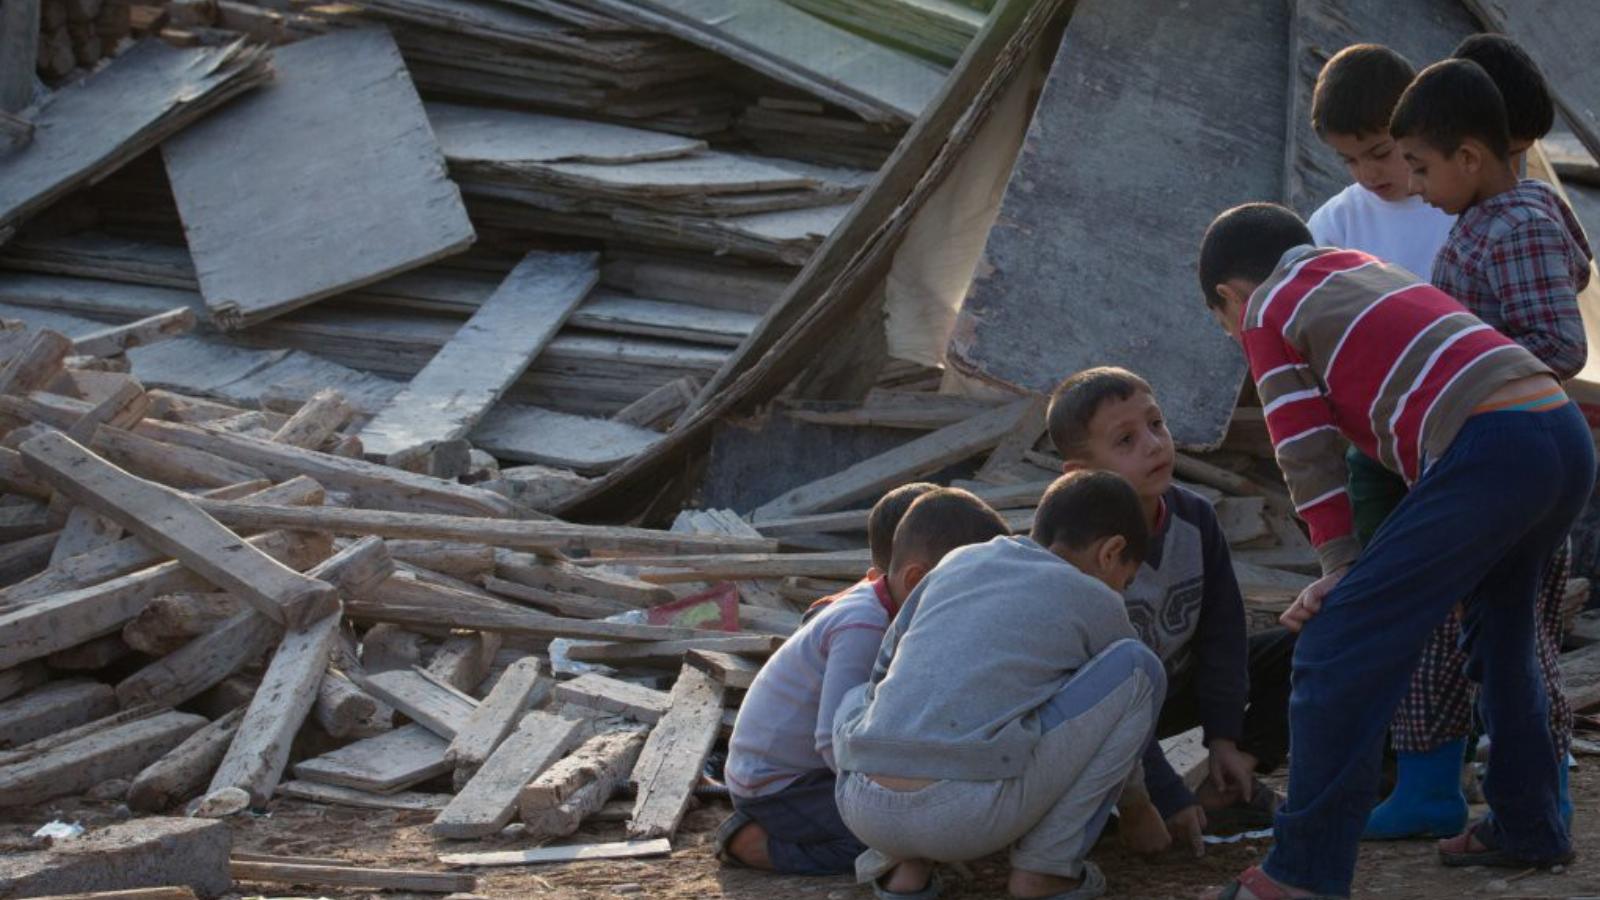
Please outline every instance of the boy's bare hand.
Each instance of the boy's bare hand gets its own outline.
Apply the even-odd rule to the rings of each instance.
[[[1206,823],[1206,817],[1202,807],[1197,804],[1182,809],[1166,820],[1166,826],[1172,842],[1191,851],[1196,858],[1203,857],[1205,853],[1203,834]]]
[[[1222,739],[1212,739],[1208,763],[1211,784],[1219,792],[1226,803],[1247,803],[1254,789],[1254,758],[1238,749],[1234,741]]]
[[[1348,571],[1348,567],[1323,576],[1304,589],[1293,603],[1280,617],[1280,623],[1289,630],[1296,633],[1300,632],[1305,624],[1321,610],[1324,599],[1333,590]]]
[[[1151,855],[1163,852],[1171,846],[1172,839],[1167,826],[1152,803],[1146,802],[1121,811],[1119,826],[1119,837],[1124,846],[1136,853]]]

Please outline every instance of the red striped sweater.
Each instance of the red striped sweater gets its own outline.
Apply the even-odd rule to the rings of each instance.
[[[1342,446],[1345,440],[1413,483],[1428,461],[1439,457],[1481,401],[1512,380],[1551,371],[1532,354],[1467,312],[1460,303],[1405,271],[1357,251],[1300,247],[1290,251],[1270,278],[1251,295],[1242,319],[1241,339],[1264,407],[1267,427],[1298,514],[1307,523],[1325,572],[1343,568],[1358,556]]]

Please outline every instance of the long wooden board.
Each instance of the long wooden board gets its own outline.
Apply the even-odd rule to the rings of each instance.
[[[272,85],[163,144],[166,166],[208,307],[219,327],[238,329],[337,292],[350,289],[457,252],[476,239],[456,186],[449,178],[419,98],[393,39],[381,28],[339,32],[279,48],[274,57]],[[240,172],[249,172],[251,190],[241,190]]]
[[[132,158],[239,93],[269,79],[268,51],[236,45],[219,48],[176,49],[152,38],[139,43],[88,78],[60,90],[29,116],[35,128],[32,143],[8,153],[0,177],[0,240],[18,224],[74,188],[104,178]]]
[[[718,735],[722,719],[724,685],[713,676],[685,664],[671,693],[669,709],[649,736],[634,768],[633,779],[638,785],[638,794],[628,832],[629,838],[640,839],[672,836],[685,812],[694,786],[698,783],[705,760]]]
[[[304,780],[378,793],[394,793],[449,771],[453,767],[445,760],[446,741],[419,725],[410,724],[378,736],[358,741],[324,755],[294,765],[295,777]]]
[[[482,837],[496,833],[508,824],[517,811],[520,792],[532,780],[582,740],[585,723],[544,712],[528,712],[516,731],[495,750],[434,822],[431,831],[439,837],[458,839]]]
[[[535,251],[527,255],[410,384],[365,426],[359,435],[369,456],[385,459],[401,451],[463,437],[470,431],[551,339],[598,280],[597,255],[590,253],[560,253]]]
[[[333,611],[336,601],[332,587],[286,567],[253,548],[175,492],[123,472],[61,434],[52,432],[27,441],[19,450],[30,469],[65,495],[108,517],[151,546],[167,552],[223,590],[231,591],[273,620],[292,627],[307,623]]]
[[[1222,441],[1246,366],[1237,346],[1210,319],[1189,264],[1155,264],[1152,260],[1191,261],[1207,224],[1223,209],[1252,200],[1276,200],[1281,192],[1288,49],[1286,9],[1279,0],[1198,0],[1185,6],[1148,6],[1109,0],[1083,0],[1076,7],[1027,135],[976,279],[961,310],[947,353],[947,363],[966,376],[1004,388],[1049,391],[1067,374],[1095,365],[1127,365],[1149,379],[1161,399],[1175,440],[1185,446],[1210,447]],[[1113,153],[1083,155],[1088,143],[1119,149]]]

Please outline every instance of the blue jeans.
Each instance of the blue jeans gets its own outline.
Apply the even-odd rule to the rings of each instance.
[[[836,775],[827,769],[808,773],[775,794],[753,799],[733,797],[734,809],[749,816],[765,830],[768,836],[767,851],[776,872],[793,875],[835,875],[853,873],[855,858],[867,847],[851,833],[840,817],[835,797]]]
[[[1556,858],[1570,850],[1570,838],[1556,808],[1558,776],[1541,673],[1536,660],[1534,604],[1544,567],[1572,525],[1594,485],[1594,440],[1574,403],[1549,412],[1500,412],[1475,415],[1397,507],[1300,636],[1294,655],[1288,799],[1276,818],[1276,844],[1263,866],[1269,875],[1286,884],[1326,894],[1348,895],[1363,826],[1376,797],[1383,735],[1430,633],[1462,600],[1463,640],[1470,676],[1481,684],[1480,706],[1495,750],[1484,786],[1494,845],[1531,862]]]

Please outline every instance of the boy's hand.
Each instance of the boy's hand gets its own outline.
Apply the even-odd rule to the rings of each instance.
[[[1172,842],[1191,851],[1196,858],[1203,857],[1205,853],[1203,834],[1206,823],[1206,817],[1202,807],[1197,804],[1182,809],[1166,820],[1166,827]]]
[[[1248,802],[1253,792],[1255,760],[1249,755],[1238,749],[1234,741],[1223,739],[1212,739],[1208,762],[1210,783],[1228,804]]]
[[[1167,826],[1152,803],[1145,802],[1120,811],[1119,836],[1124,846],[1134,852],[1147,855],[1162,853],[1171,845],[1172,839]]]
[[[1303,590],[1294,602],[1280,617],[1280,623],[1292,632],[1299,633],[1305,624],[1321,610],[1323,601],[1328,594],[1333,590],[1348,571],[1347,567],[1321,577]]]

